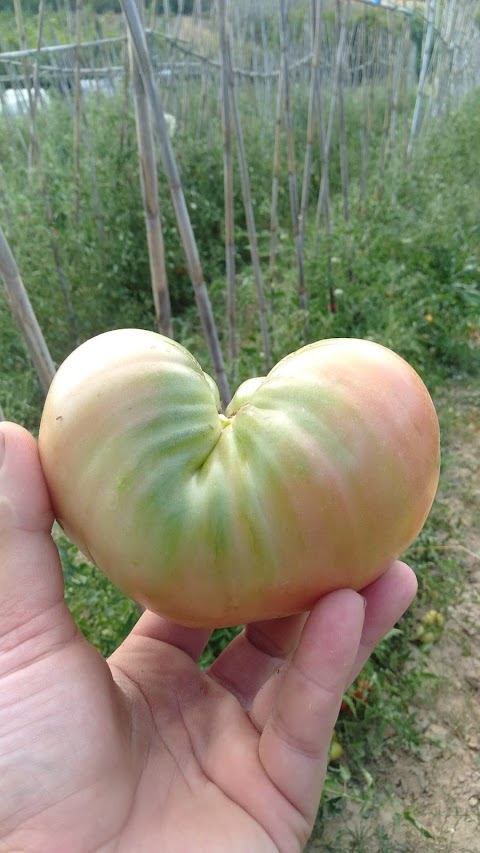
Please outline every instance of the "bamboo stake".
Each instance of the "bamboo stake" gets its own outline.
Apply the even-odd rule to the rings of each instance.
[[[452,64],[448,97],[448,111],[452,110],[452,103],[455,104],[460,98],[460,81],[462,73],[462,52],[460,46],[459,39],[455,38],[453,49]],[[459,18],[457,26],[457,32],[461,33],[465,33],[467,28],[467,2],[464,2],[461,6],[459,13]]]
[[[97,176],[94,148],[87,115],[87,111],[84,107],[82,114],[84,136],[87,150],[92,191],[92,197],[94,209],[98,243],[103,258],[105,238],[103,216],[99,190]],[[103,36],[100,22],[96,17],[95,22],[95,29],[99,36]],[[112,91],[114,91],[113,77],[112,79]],[[109,61],[113,61],[110,54]],[[109,45],[105,50],[109,51]]]
[[[393,160],[395,152],[397,137],[398,114],[400,101],[400,85],[407,52],[409,37],[407,20],[404,20],[400,37],[398,37],[395,44],[393,62],[394,62],[392,80],[391,104],[390,111],[390,122],[387,154],[389,159]]]
[[[363,61],[363,66],[361,86],[362,107],[360,131],[361,155],[360,191],[361,201],[361,214],[366,216],[367,206],[368,166],[369,143],[368,128],[368,105],[369,77],[372,72],[371,68],[372,62],[369,53],[367,55],[368,40],[367,25],[366,14],[363,20],[362,35],[361,54]],[[367,56],[369,57],[367,65]]]
[[[327,265],[326,280],[328,292],[328,310],[331,314],[336,312],[336,302],[332,266],[332,220],[330,204],[330,190],[329,181],[330,155],[334,121],[337,99],[337,75],[339,71],[338,61],[340,50],[338,39],[339,34],[337,27],[331,28],[325,25],[324,29],[326,40],[326,54],[328,58],[324,75],[319,73],[317,83],[317,98],[320,120],[319,124],[321,153],[321,178],[316,217],[319,225],[322,211],[325,216],[324,226],[325,250]],[[322,85],[325,84],[325,89],[332,86],[332,92],[327,127],[325,126]],[[316,234],[317,243],[322,235],[319,227]],[[333,29],[334,42],[330,48],[330,41]]]
[[[380,62],[379,58],[380,50],[380,35],[377,29],[374,35],[372,52],[371,73],[368,97],[367,118],[367,134],[368,146],[370,150],[370,141],[374,132],[375,111],[376,91],[376,85],[379,78],[380,68]],[[369,160],[370,162],[370,153]]]
[[[72,340],[77,346],[80,342],[80,338],[77,319],[74,311],[70,292],[70,288],[65,275],[59,246],[59,242],[56,235],[54,224],[53,210],[48,192],[45,174],[43,170],[43,166],[39,162],[39,166],[46,213],[47,222],[49,227],[49,234],[52,252],[61,290],[63,295],[68,319],[72,334]]]
[[[288,28],[286,0],[280,0],[280,33],[281,49],[284,83],[285,114],[287,137],[288,161],[289,190],[292,225],[294,237],[297,266],[297,285],[300,307],[304,312],[307,308],[307,299],[305,289],[305,282],[302,243],[302,235],[299,225],[299,211],[294,137],[291,110],[288,58]]]
[[[319,138],[320,146],[321,182],[324,188],[323,210],[325,215],[326,230],[327,234],[330,233],[331,225],[330,195],[329,176],[329,161],[327,139],[327,130],[325,122],[325,112],[323,94],[323,88],[325,71],[320,64],[314,81],[315,89],[315,97],[317,105]],[[322,27],[322,35],[326,34],[325,27]]]
[[[444,104],[448,78],[451,67],[451,61],[453,53],[451,45],[454,35],[455,25],[457,20],[458,10],[457,0],[451,0],[447,4],[444,11],[444,15],[442,19],[442,31],[443,39],[441,45],[441,51],[436,70],[434,86],[434,97],[432,100],[432,109],[434,117],[438,117],[442,114]]]
[[[112,93],[117,91],[116,80],[114,70],[117,63],[116,59],[116,55],[113,49],[113,44],[108,39],[104,39],[102,24],[98,15],[95,15],[95,30],[97,38],[97,46],[101,48],[106,58],[104,64],[106,67],[106,76],[110,82]]]
[[[444,114],[449,111],[451,102],[451,95],[453,72],[455,59],[454,34],[458,24],[458,20],[461,15],[461,13],[457,6],[454,23],[452,23],[452,31],[448,46],[448,57],[442,79],[440,85],[440,108]]]
[[[65,4],[66,22],[67,31],[72,32],[73,28],[73,21],[72,12],[69,0],[65,0]]]
[[[74,88],[73,142],[74,180],[74,223],[78,227],[80,219],[80,203],[81,187],[80,164],[80,145],[81,103],[80,62],[80,51],[79,46],[81,39],[81,28],[82,0],[75,0],[75,38],[76,42],[75,55]]]
[[[166,268],[164,240],[160,216],[158,182],[154,138],[151,124],[147,98],[142,78],[135,57],[130,36],[129,39],[129,51],[132,82],[141,190],[144,212],[149,258],[152,291],[155,314],[155,325],[158,331],[167,337],[172,337],[171,308]],[[143,0],[136,0],[139,17],[144,22],[145,10]]]
[[[178,73],[177,68],[178,64],[177,59],[176,42],[179,37],[180,17],[176,14],[173,29],[173,40],[170,44],[168,60],[168,64],[170,72],[169,83],[166,93],[165,99],[166,107],[166,111],[178,116],[179,112],[178,91]],[[164,7],[164,12],[167,18],[167,33],[170,33],[170,11],[167,3]]]
[[[328,178],[329,160],[333,130],[333,125],[338,98],[338,94],[342,69],[343,56],[347,32],[347,24],[350,11],[350,0],[347,0],[345,12],[342,17],[335,60],[333,88],[326,136],[325,147],[323,154],[323,165],[321,182],[317,206],[316,223],[319,227],[321,215],[324,209]]]
[[[38,52],[34,62],[33,79],[33,93],[31,117],[31,144],[30,157],[32,164],[37,159],[40,146],[38,139],[38,133],[36,119],[36,115],[37,107],[40,95],[39,76],[39,57]],[[38,19],[37,42],[37,47],[41,47],[43,36],[43,27],[45,7],[45,0],[40,0],[39,4]]]
[[[20,48],[21,51],[25,51],[27,43],[22,10],[21,0],[14,0],[14,9]],[[32,108],[32,89],[30,79],[30,68],[25,55],[22,60],[22,64],[24,77],[24,84],[27,91],[28,102],[31,110]]]
[[[275,272],[278,229],[278,208],[279,180],[281,149],[281,135],[282,113],[284,82],[284,68],[282,64],[279,75],[276,105],[272,179],[272,194],[270,224],[270,241],[269,274],[270,282],[272,282]]]
[[[440,17],[440,23],[436,20],[434,24],[436,34],[436,38],[434,38],[432,51],[429,66],[429,70],[431,91],[425,120],[434,118],[437,98],[438,78],[438,70],[443,51],[445,35],[445,12],[449,9],[448,1],[443,10],[437,6],[437,13]]]
[[[7,231],[11,230],[11,225],[12,219],[9,207],[9,199],[7,194],[5,191],[5,181],[4,176],[5,172],[4,168],[0,162],[0,176],[1,180],[0,185],[0,203],[1,221],[6,222]]]
[[[410,106],[410,75],[412,63],[416,60],[416,49],[409,36],[407,43],[407,49],[402,72],[402,78],[400,90],[400,95],[402,106],[402,111],[403,117],[401,135],[401,147],[402,151],[401,162],[402,169],[407,169],[407,152],[409,136]]]
[[[269,63],[269,58],[268,43],[265,20],[263,15],[260,21],[261,32],[262,48],[261,52],[263,59],[263,70],[265,75],[264,86],[264,110],[267,115],[271,116],[272,102],[272,90],[271,81],[269,73],[270,68]]]
[[[47,218],[51,246],[60,286],[64,299],[68,318],[72,333],[72,339],[75,344],[80,343],[77,320],[74,312],[70,294],[70,289],[65,276],[57,237],[54,228],[54,220],[52,207],[43,165],[41,149],[38,137],[36,137],[35,147],[37,168],[40,176]],[[23,47],[26,43],[20,0],[15,0],[15,8],[20,42]],[[31,116],[35,117],[35,106],[30,84],[27,86]],[[43,16],[39,20],[39,26],[37,44],[39,50],[41,46]],[[24,70],[28,85],[28,68],[25,63]]]
[[[340,68],[338,76],[338,107],[339,129],[340,161],[344,220],[348,227],[350,220],[349,195],[349,180],[348,161],[345,114],[344,105],[344,89],[343,76],[344,52],[342,51],[340,62]],[[341,0],[336,0],[336,10],[339,33],[340,37],[342,26],[346,27],[346,23],[350,13],[350,0],[346,0],[345,9],[342,16]],[[347,253],[350,258],[351,252],[348,238],[347,237]]]
[[[433,114],[432,107],[434,93],[435,73],[442,42],[441,23],[442,10],[440,0],[436,0],[434,13],[433,28],[432,45],[429,53],[427,71],[427,75],[428,87],[426,84],[424,95],[425,102],[423,110],[421,112],[421,126],[420,130],[424,139],[427,137]]]
[[[179,114],[177,115],[177,119],[183,127],[188,127],[189,105],[190,105],[191,93],[192,88],[189,84],[190,71],[189,67],[185,63],[183,70],[182,84],[183,94],[182,102]]]
[[[154,30],[156,25],[157,2],[157,1],[158,0],[153,0],[151,8],[150,29]]]
[[[249,175],[237,90],[233,68],[231,48],[231,35],[227,20],[226,43],[226,67],[232,108],[233,120],[237,142],[237,148],[240,172],[240,179],[242,187],[242,196],[250,248],[250,254],[257,293],[260,328],[262,340],[265,369],[269,371],[272,365],[268,330],[267,313],[258,246]]]
[[[407,19],[403,23],[402,34],[399,47],[396,72],[393,95],[389,148],[389,156],[393,164],[392,187],[392,203],[397,205],[398,176],[401,162],[401,158],[398,154],[398,115],[402,91],[402,82],[405,76],[408,65],[408,54],[410,43],[409,29]],[[407,103],[404,108],[407,109]]]
[[[361,40],[359,33],[363,34],[363,29],[362,20],[352,26],[351,46],[350,67],[350,86],[353,90],[357,90],[360,88],[361,78],[361,71],[363,62],[361,54],[361,47],[359,47],[359,43]]]
[[[94,150],[86,113],[84,110],[83,118],[85,137],[89,159],[90,176],[92,188],[92,194],[95,216],[98,243],[101,251],[103,251],[105,240],[105,235],[102,208],[98,184]]]
[[[236,136],[242,191],[242,195],[249,240],[251,258],[257,294],[259,318],[265,367],[267,371],[272,367],[269,338],[266,305],[262,274],[260,264],[254,213],[251,192],[249,172],[247,163],[243,132],[231,54],[231,38],[227,20],[226,37],[226,67],[230,91],[233,119]]]
[[[234,194],[231,117],[228,72],[226,0],[218,0],[220,48],[222,65],[221,82],[221,89],[223,113],[224,151],[224,199],[225,221],[225,246],[227,289],[227,308],[229,335],[229,351],[231,359],[235,360],[238,355],[238,351],[236,335],[236,307],[235,272],[234,217]]]
[[[317,76],[319,71],[322,30],[322,0],[313,0],[312,4],[313,30],[313,45],[307,123],[307,136],[304,163],[302,193],[300,211],[300,237],[303,250],[307,210],[310,190],[313,153],[313,141]]]
[[[170,4],[169,0],[163,0],[163,10],[166,23],[166,32],[169,33],[170,27],[170,19],[171,15],[170,10]]]
[[[204,123],[204,115],[208,114],[207,107],[210,79],[211,81],[211,65],[208,56],[210,52],[210,45],[212,42],[213,34],[219,28],[214,26],[213,15],[215,4],[212,8],[210,26],[207,31],[210,33],[210,40],[205,49],[207,55],[200,57],[200,76],[201,82],[198,106],[196,129],[197,136],[201,135]],[[198,14],[202,14],[201,6]]]
[[[434,32],[434,25],[438,0],[429,0],[427,16],[428,15],[426,32],[423,47],[422,62],[416,100],[407,151],[407,165],[411,162],[414,146],[420,132],[423,117],[422,112],[431,51]]]
[[[379,200],[382,194],[385,175],[385,167],[388,151],[388,142],[391,126],[391,107],[393,99],[394,85],[393,73],[394,72],[392,60],[387,63],[387,75],[385,104],[380,146],[379,163],[377,174],[376,196]],[[391,12],[387,11],[388,42],[387,51],[390,58],[394,57],[394,43],[393,20]]]
[[[35,157],[37,145],[37,140],[35,114],[35,100],[32,91],[32,76],[28,59],[24,57],[21,64],[23,69],[24,85],[27,91],[27,95],[30,119],[30,136],[28,152],[28,160],[30,168]],[[21,2],[21,0],[14,0],[14,6],[15,16],[19,40],[20,49],[25,50],[27,45]]]
[[[480,86],[480,35],[478,29],[477,17],[478,13],[478,6],[475,0],[470,0],[468,7],[468,20],[465,37],[467,48],[467,56],[465,64],[466,77],[465,82],[466,86],[465,93]]]
[[[199,100],[196,133],[200,137],[203,126],[203,120],[206,110],[206,106],[208,94],[208,85],[210,73],[209,72],[209,65],[205,59],[202,64],[201,86]]]
[[[258,51],[255,32],[255,26],[254,22],[251,18],[249,21],[249,36],[251,47],[251,52],[248,60],[251,68],[255,75],[252,79],[252,85],[255,104],[257,114],[261,112],[260,83],[258,75],[259,64],[258,59]],[[265,127],[263,123],[260,129],[260,134],[264,135],[265,131]],[[242,55],[242,65],[244,61],[244,59]]]
[[[58,77],[57,77],[59,88],[70,107],[72,102],[70,87],[70,82],[67,74],[65,74],[66,66],[65,53],[60,53],[57,61],[56,57],[57,55],[54,49],[49,53],[50,61],[58,71]],[[50,26],[51,36],[55,43],[54,48],[59,47],[57,34],[54,27],[51,23]],[[42,50],[42,48],[39,48],[39,55]]]
[[[7,301],[32,359],[41,387],[46,394],[55,373],[55,367],[34,312],[10,248],[3,232],[0,226],[0,275],[4,282]]]
[[[122,7],[131,37],[135,55],[152,111],[154,126],[159,142],[163,166],[167,176],[179,230],[202,324],[211,355],[222,404],[227,405],[231,398],[225,371],[225,366],[208,292],[205,283],[197,247],[174,153],[170,140],[159,93],[155,85],[152,66],[147,47],[145,36],[134,0],[122,0]]]
[[[129,68],[130,68],[128,52],[128,37],[123,52],[123,66],[124,70],[122,92],[122,99],[123,105],[122,116],[120,122],[120,127],[119,131],[120,137],[120,150],[123,154],[127,147],[129,139],[129,128],[128,119],[130,104],[130,77]]]

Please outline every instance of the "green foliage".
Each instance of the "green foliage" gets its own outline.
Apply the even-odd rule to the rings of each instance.
[[[478,251],[478,224],[480,217],[480,198],[471,190],[480,166],[480,155],[475,141],[480,127],[478,97],[450,119],[450,125],[433,128],[428,143],[419,154],[412,173],[397,179],[398,204],[391,204],[390,178],[387,173],[382,194],[371,195],[364,215],[354,214],[348,228],[343,223],[339,200],[333,206],[334,233],[327,245],[315,230],[310,234],[306,258],[310,296],[310,324],[313,339],[325,332],[328,285],[337,290],[336,312],[327,325],[331,334],[372,338],[398,351],[432,384],[458,372],[477,372],[480,367],[478,344],[478,320],[480,305],[480,259]],[[354,186],[350,199],[352,209],[360,211],[360,200]],[[431,160],[430,151],[435,151],[435,161]]]
[[[358,803],[359,816],[365,818],[394,793],[384,789],[370,771],[374,760],[376,768],[399,752],[410,754],[413,760],[422,753],[422,735],[417,725],[415,711],[412,705],[414,698],[424,695],[433,703],[440,686],[440,679],[430,673],[427,666],[429,645],[417,645],[416,637],[420,616],[433,607],[445,613],[447,606],[455,602],[462,588],[462,569],[457,556],[442,550],[441,544],[449,540],[453,532],[447,514],[447,507],[441,502],[437,502],[424,530],[405,557],[417,574],[420,589],[417,598],[401,621],[377,647],[345,699],[336,727],[336,735],[344,750],[341,763],[330,764],[317,822],[317,833],[325,850],[363,850],[378,849],[385,853],[404,849],[387,834],[383,837],[384,830],[380,823],[373,832],[367,819],[364,830],[339,830],[334,844],[323,843],[322,830],[330,818],[341,813],[350,799]],[[413,815],[403,812],[396,815],[397,820],[408,820],[424,835],[426,831]],[[368,684],[363,700],[353,700],[356,687]]]
[[[65,583],[65,599],[77,625],[90,642],[98,648],[105,657],[111,654],[129,633],[138,619],[139,611],[135,603],[125,598],[103,573],[87,562],[77,550],[62,534],[56,531],[56,540],[63,566]]]
[[[213,662],[237,635],[242,630],[242,626],[237,626],[237,627],[218,629],[214,631],[210,640],[200,660],[200,666],[204,669],[213,663]]]

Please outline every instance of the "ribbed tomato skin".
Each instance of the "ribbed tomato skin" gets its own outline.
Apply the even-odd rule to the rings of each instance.
[[[218,412],[218,396],[214,384],[186,349],[157,333],[128,329],[105,333],[81,345],[60,367],[46,400],[39,433],[40,455],[55,512],[67,535],[129,596],[162,615],[189,626],[217,627],[276,617],[308,609],[325,592],[342,587],[361,588],[379,576],[419,533],[431,508],[439,479],[440,447],[438,421],[431,398],[417,373],[397,354],[373,342],[351,339],[332,339],[312,344],[285,358],[264,378],[239,389],[223,417]]]

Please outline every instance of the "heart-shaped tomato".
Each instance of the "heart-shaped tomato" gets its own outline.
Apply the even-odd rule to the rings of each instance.
[[[308,610],[322,594],[340,587],[359,589],[379,576],[419,533],[433,502],[439,475],[439,427],[433,403],[420,377],[401,357],[373,342],[351,339],[333,339],[314,343],[281,360],[266,378],[249,380],[236,393],[225,414],[219,414],[217,386],[184,347],[153,332],[131,329],[108,332],[83,344],[67,358],[54,379],[45,404],[39,435],[40,456],[56,514],[67,535],[129,596],[161,614],[190,626],[226,626]]]

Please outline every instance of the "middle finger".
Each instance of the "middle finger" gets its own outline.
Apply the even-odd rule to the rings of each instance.
[[[303,613],[277,619],[251,623],[230,643],[208,670],[210,676],[236,696],[245,709],[249,709],[257,693],[270,678],[291,656],[297,645],[308,614]]]

